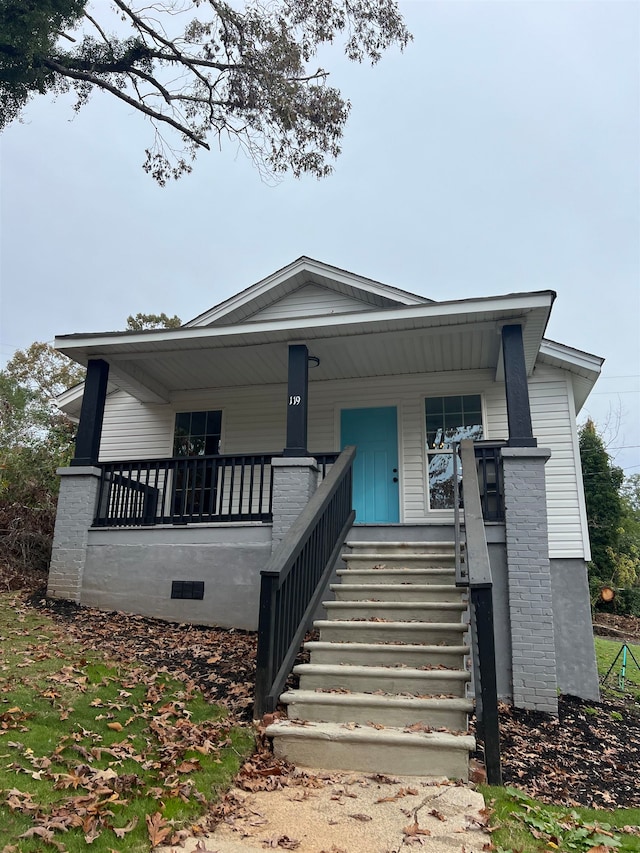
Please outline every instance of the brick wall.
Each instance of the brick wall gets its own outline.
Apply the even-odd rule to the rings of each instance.
[[[502,449],[506,520],[506,542],[512,651],[513,699],[515,706],[558,714],[557,683],[547,521],[545,474],[544,466],[551,453],[548,449],[507,447]]]
[[[272,538],[272,551],[278,546],[293,523],[316,490],[318,485],[318,469],[315,459],[305,457],[285,458],[272,459],[273,497],[272,507],[273,515]]]
[[[79,603],[87,549],[88,532],[95,514],[99,485],[100,469],[90,466],[79,466],[59,469],[58,473],[61,477],[49,575],[47,594],[52,597],[73,600]]]

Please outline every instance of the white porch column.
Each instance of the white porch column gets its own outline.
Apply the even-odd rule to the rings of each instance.
[[[551,454],[549,449],[530,447],[504,447],[501,452],[503,461],[508,588],[512,655],[513,700],[516,707],[538,710],[554,714],[558,713],[556,664],[547,520],[545,474],[544,466]]]
[[[273,496],[272,503],[273,524],[272,529],[272,553],[276,549],[293,523],[316,490],[318,485],[318,467],[315,459],[308,457],[284,457],[272,459]]]
[[[75,466],[58,469],[57,473],[61,477],[48,582],[47,594],[54,598],[69,599],[79,603],[81,598],[82,580],[86,558],[88,531],[95,518],[101,470],[93,466]]]

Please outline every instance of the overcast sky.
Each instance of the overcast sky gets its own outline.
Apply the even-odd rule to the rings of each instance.
[[[243,155],[232,148],[201,154],[192,174],[161,190],[141,169],[144,149],[151,141],[151,130],[141,115],[100,93],[76,116],[65,99],[32,101],[23,124],[13,124],[0,138],[0,363],[35,340],[52,341],[56,334],[125,328],[127,315],[141,312],[177,314],[185,321],[304,254],[362,275],[439,300],[551,288],[558,294],[546,336],[606,358],[605,369],[583,411],[607,429],[612,454],[628,474],[640,473],[640,2],[636,0],[551,0],[483,2],[414,0],[400,3],[415,40],[403,54],[393,51],[375,68],[334,61],[332,79],[354,103],[341,154],[333,176],[324,180],[286,178],[274,186],[267,185]]]

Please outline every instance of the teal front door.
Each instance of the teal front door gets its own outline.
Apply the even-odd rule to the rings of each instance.
[[[382,408],[346,409],[341,411],[341,447],[355,445],[357,449],[353,472],[353,506],[356,512],[356,523],[399,523],[399,506],[397,416],[396,407],[380,407]]]

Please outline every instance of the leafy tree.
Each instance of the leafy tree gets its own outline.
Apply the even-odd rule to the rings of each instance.
[[[619,543],[619,575],[624,568],[624,586],[636,585],[640,579],[640,474],[635,474],[625,479],[620,490],[622,513]]]
[[[23,351],[17,351],[0,374],[0,524],[3,534],[0,538],[0,575],[3,568],[31,568],[45,570],[48,564],[54,522],[58,480],[55,473],[58,466],[67,464],[71,457],[76,427],[55,405],[55,396],[84,377],[84,370],[44,343],[35,343]]]
[[[120,0],[94,5],[88,0],[1,0],[0,25],[0,128],[16,118],[32,94],[75,91],[77,109],[85,104],[95,89],[103,90],[150,118],[156,137],[146,152],[144,167],[160,185],[191,170],[191,162],[200,148],[210,149],[209,138],[228,139],[241,146],[261,169],[273,175],[291,170],[296,177],[306,173],[321,177],[331,172],[330,159],[337,157],[350,106],[339,90],[327,84],[328,72],[315,64],[318,48],[342,38],[348,59],[376,63],[392,44],[404,49],[410,38],[395,0],[248,0],[244,6],[222,0],[161,0],[152,4],[138,0]]]
[[[127,330],[134,331],[141,331],[147,329],[151,329],[164,328],[168,329],[179,328],[182,324],[181,319],[176,315],[169,317],[164,313],[158,314],[151,314],[139,313],[135,315],[130,315],[127,319]]]
[[[609,583],[616,582],[617,559],[623,511],[620,490],[623,480],[623,471],[613,464],[606,450],[602,437],[598,433],[595,425],[590,418],[581,428],[579,434],[579,444],[584,484],[588,525],[592,554],[592,561],[590,567],[590,578],[596,583]]]

